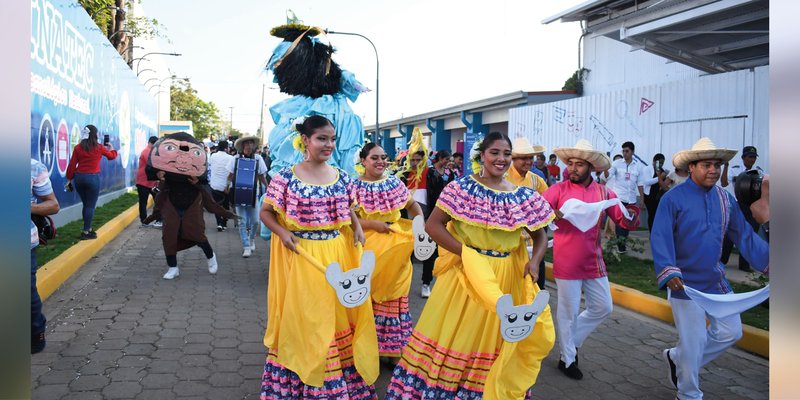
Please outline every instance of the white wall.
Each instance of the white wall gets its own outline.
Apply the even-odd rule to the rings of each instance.
[[[752,144],[758,147],[760,156],[759,165],[767,166],[769,162],[768,107],[768,66],[752,71],[746,70],[618,90],[557,102],[516,108],[509,110],[509,134],[526,136],[533,143],[540,143],[551,149],[561,146],[573,146],[579,138],[586,138],[597,148],[612,154],[621,153],[621,142],[632,141],[636,146],[636,154],[649,164],[654,154],[660,152],[664,154],[670,169],[672,156],[677,150],[690,148],[695,141],[703,136],[709,136],[716,144],[741,151],[743,146]]]
[[[630,45],[603,36],[595,37],[588,35],[584,40],[583,57],[582,64],[591,71],[584,83],[584,95],[592,95],[617,90],[697,77],[706,74],[701,71],[693,68],[641,50],[632,50]]]

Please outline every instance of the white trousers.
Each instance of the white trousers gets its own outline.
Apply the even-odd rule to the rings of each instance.
[[[575,361],[577,350],[591,333],[611,314],[613,307],[608,278],[603,277],[594,279],[578,280],[555,279],[558,290],[558,296],[556,323],[557,334],[562,361],[568,366]],[[582,289],[585,295],[586,309],[579,313]]]
[[[740,339],[742,335],[742,327],[740,315],[736,314],[722,318],[716,318],[708,314],[692,300],[669,298],[679,337],[677,346],[670,350],[670,357],[676,365],[676,371],[678,379],[678,398],[682,400],[695,400],[704,398],[699,383],[699,372],[702,367],[716,358]],[[710,323],[706,328],[707,317]]]

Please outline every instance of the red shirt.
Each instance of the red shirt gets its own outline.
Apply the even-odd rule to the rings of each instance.
[[[139,157],[137,173],[135,181],[136,185],[140,185],[152,189],[157,185],[158,181],[152,181],[148,180],[145,171],[149,154],[152,148],[152,144],[148,144],[146,147],[141,153]]]
[[[74,148],[66,174],[67,179],[73,179],[75,173],[91,174],[100,172],[100,159],[104,156],[111,161],[117,157],[117,150],[110,150],[102,144],[98,144],[93,150],[85,151],[78,143]]]
[[[560,167],[556,165],[550,164],[551,165],[547,165],[547,168],[550,176],[558,178],[560,174]]]
[[[423,170],[420,178],[418,182],[414,182],[415,177],[416,173],[416,170],[409,171],[407,182],[406,186],[410,189],[427,189],[427,178],[429,167],[426,166]]]
[[[575,280],[580,279],[594,279],[603,277],[607,275],[606,267],[602,254],[603,217],[602,213],[595,226],[586,232],[582,232],[568,221],[561,218],[555,222],[558,229],[554,231],[553,260],[553,273],[555,278]],[[616,193],[592,181],[587,187],[567,180],[549,187],[542,195],[550,204],[554,210],[560,209],[566,200],[573,198],[589,203],[593,203],[607,199],[617,198]],[[633,221],[627,220],[620,209],[615,206],[605,210],[604,214],[608,216],[613,222],[629,230],[635,230],[638,226],[638,217]]]

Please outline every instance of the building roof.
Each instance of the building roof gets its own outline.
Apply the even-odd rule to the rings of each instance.
[[[641,49],[710,73],[725,72],[751,68],[769,64],[769,0],[590,0],[543,20],[544,25],[559,20],[563,22],[585,21],[585,33],[594,36],[604,36],[627,43],[636,49]]]

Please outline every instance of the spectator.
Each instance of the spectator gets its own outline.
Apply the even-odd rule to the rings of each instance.
[[[731,180],[735,186],[737,176],[741,173],[756,170],[763,174],[768,173],[763,168],[755,165],[758,155],[756,147],[752,146],[745,146],[742,151],[742,164],[737,164],[730,168],[730,178],[729,180],[728,167],[729,163],[725,163],[721,178],[721,186],[726,188]],[[724,240],[723,248],[720,261],[727,265],[734,244],[727,236]],[[749,208],[740,204],[740,210],[742,211],[746,221],[754,230],[758,231],[760,224],[755,221]],[[738,260],[738,268],[743,271],[749,272],[753,271],[747,259],[740,254]],[[735,195],[735,190],[730,191]]]
[[[227,193],[228,189],[228,178],[229,172],[228,168],[230,163],[233,158],[228,152],[228,142],[223,140],[217,145],[218,151],[209,157],[209,184],[214,202],[226,210],[230,210],[229,197]],[[215,214],[217,225],[217,232],[226,231],[228,219],[224,216],[220,214]]]
[[[429,207],[423,208],[425,220],[429,217],[441,193],[445,186],[456,178],[455,173],[451,170],[446,168],[446,165],[452,162],[452,158],[448,150],[440,150],[434,155],[432,167],[428,168],[426,182],[426,191],[427,199],[426,203]],[[435,262],[438,256],[438,247],[429,258],[423,261],[423,266],[421,296],[423,298],[429,298],[431,291],[431,283],[433,279],[433,271]]]
[[[635,151],[635,145],[629,141],[622,144],[622,152],[623,158],[612,162],[610,169],[604,173],[604,179],[613,178],[613,184],[609,187],[618,197],[624,205],[637,205],[640,209],[644,207],[643,201],[644,197],[643,188],[644,177],[645,171],[642,163],[634,157]],[[625,253],[627,249],[625,242],[629,234],[628,230],[617,226],[615,229],[616,236],[622,238],[617,245],[617,252],[621,254]]]
[[[155,136],[151,136],[148,141],[148,145],[143,150],[140,154],[138,164],[136,179],[136,183],[139,205],[139,215],[142,226],[149,226],[143,222],[147,217],[147,203],[150,196],[152,196],[155,200],[155,194],[153,190],[157,185],[158,181],[151,181],[147,179],[147,175],[145,171],[149,155],[154,143],[159,139]],[[162,225],[161,220],[156,220],[151,225],[155,227],[161,227]]]
[[[98,141],[98,129],[93,125],[86,125],[82,131],[81,140],[74,148],[66,174],[69,186],[73,186],[74,178],[74,188],[82,202],[83,229],[80,235],[81,240],[94,239],[98,236],[91,226],[96,204],[99,196],[100,182],[100,161],[103,156],[112,161],[117,157],[117,152],[110,142],[100,145]]]
[[[561,177],[561,168],[557,165],[558,161],[557,157],[554,153],[549,156],[549,162],[547,166],[547,171],[548,169],[551,184],[554,184],[560,181]]]
[[[689,177],[689,173],[686,169],[676,167],[673,171],[669,172],[666,178],[662,181],[663,183],[662,190],[667,191],[680,184],[686,181]]]
[[[412,193],[412,198],[421,206],[426,219],[429,214],[427,199],[427,178],[429,167],[426,165],[420,174],[419,179],[415,179],[416,171],[420,162],[422,162],[425,155],[424,151],[420,150],[409,156],[409,170],[402,174],[401,179]]]
[[[533,146],[541,151],[534,155],[535,159],[533,166],[531,171],[543,179],[548,186],[550,186],[551,182],[549,178],[549,172],[546,165],[544,153],[546,147],[538,145]]]
[[[648,214],[648,230],[652,232],[652,224],[654,219],[658,204],[665,191],[662,188],[663,183],[669,172],[663,169],[665,158],[663,154],[657,153],[653,158],[652,173],[652,177],[646,180],[644,186],[644,201]]]
[[[452,169],[455,171],[456,177],[462,176],[465,167],[464,164],[464,159],[463,154],[459,152],[453,153]]]
[[[31,220],[31,354],[41,352],[46,344],[45,335],[46,319],[42,311],[42,303],[38,293],[36,273],[37,269],[36,250],[39,244],[38,228]],[[54,194],[48,172],[47,167],[38,161],[31,159],[31,214],[46,216],[56,214],[59,210],[59,204]]]

